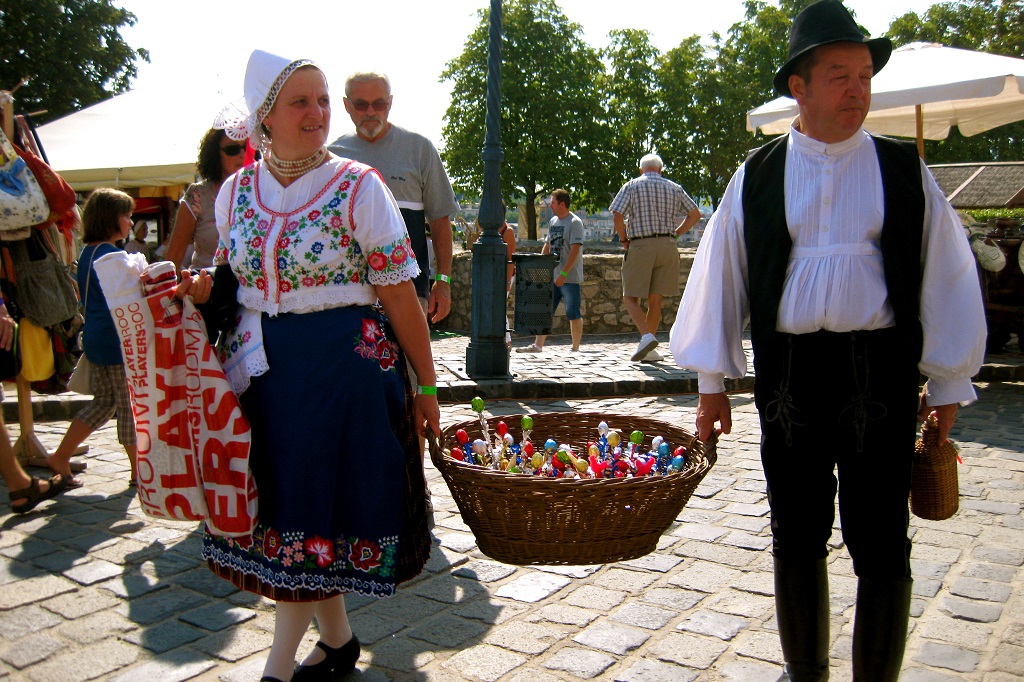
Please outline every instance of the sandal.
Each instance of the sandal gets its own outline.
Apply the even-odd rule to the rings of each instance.
[[[12,504],[12,511],[17,514],[24,514],[32,510],[41,502],[57,496],[67,488],[69,482],[62,475],[56,474],[47,480],[49,487],[44,491],[40,489],[40,483],[43,479],[32,477],[30,485],[26,488],[16,491],[9,492],[9,497]],[[26,503],[20,506],[14,506],[14,501],[26,499]]]

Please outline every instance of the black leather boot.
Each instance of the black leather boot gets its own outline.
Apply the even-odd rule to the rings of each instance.
[[[828,579],[825,559],[803,561],[774,557],[775,599],[778,629],[788,676],[792,682],[822,682],[829,679],[829,633],[830,621]]]
[[[912,585],[911,578],[893,579],[859,578],[853,640],[853,678],[855,682],[894,682],[898,679],[902,664],[907,636]]]

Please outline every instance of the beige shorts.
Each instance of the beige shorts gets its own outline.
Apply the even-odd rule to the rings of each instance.
[[[679,279],[679,255],[675,240],[670,237],[656,237],[629,241],[629,247],[624,256],[621,271],[623,296],[642,298],[646,298],[651,294],[666,296],[674,296],[680,294]]]

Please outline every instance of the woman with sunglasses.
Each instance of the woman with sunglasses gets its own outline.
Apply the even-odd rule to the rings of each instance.
[[[250,536],[226,538],[205,534],[202,554],[215,574],[276,602],[274,637],[262,680],[302,682],[337,679],[355,667],[361,647],[349,624],[343,596],[349,591],[367,597],[387,597],[420,572],[430,552],[422,456],[416,433],[440,432],[437,387],[426,321],[420,310],[412,278],[420,273],[399,208],[379,173],[371,167],[330,153],[325,146],[331,119],[331,102],[324,73],[310,60],[292,60],[258,50],[251,55],[245,74],[245,111],[223,111],[216,121],[233,140],[247,140],[262,156],[224,181],[215,205],[219,238],[213,289],[228,284],[226,267],[237,281],[237,310],[228,315],[233,328],[223,331],[218,344],[224,368],[251,426],[250,466],[258,494],[258,523]],[[313,618],[318,622],[319,642],[294,671],[294,656]],[[409,366],[417,371],[419,387],[409,385]]]
[[[246,143],[231,140],[222,129],[212,128],[204,134],[200,143],[197,169],[200,181],[189,186],[180,200],[172,234],[164,258],[174,263],[176,269],[203,268],[211,266],[218,240],[214,212],[214,202],[223,180],[244,166]],[[190,246],[194,248],[190,262],[183,262]]]

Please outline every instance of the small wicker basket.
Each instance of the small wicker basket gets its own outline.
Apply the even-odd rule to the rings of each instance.
[[[910,501],[911,511],[920,518],[931,520],[947,520],[957,512],[959,498],[956,449],[952,442],[938,443],[938,425],[932,416],[922,426],[921,438],[916,442],[912,474]]]
[[[465,521],[474,533],[481,552],[495,560],[515,565],[581,565],[611,563],[641,557],[653,551],[665,530],[670,526],[717,459],[716,438],[702,444],[695,435],[681,428],[651,419],[617,415],[584,413],[543,413],[533,414],[535,438],[567,443],[583,453],[587,442],[596,439],[599,422],[604,421],[613,427],[644,431],[647,450],[654,436],[661,435],[674,449],[681,444],[688,449],[682,471],[663,476],[608,479],[554,479],[487,469],[444,456],[441,449],[456,446],[455,431],[465,428],[471,439],[482,437],[479,420],[455,423],[442,431],[440,444],[430,436],[431,459],[446,481]],[[487,424],[492,435],[502,419],[516,431],[522,415],[490,417]]]

